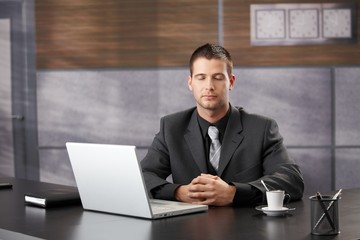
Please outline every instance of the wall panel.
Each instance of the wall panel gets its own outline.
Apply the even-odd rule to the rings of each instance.
[[[235,87],[230,94],[233,104],[242,106],[248,111],[268,116],[274,118],[277,122],[287,145],[296,146],[331,146],[331,71],[327,68],[280,68],[236,68],[234,73],[237,77],[235,83]]]
[[[94,0],[62,1],[36,0],[36,20],[37,66],[42,69],[69,68],[112,68],[174,66],[186,66],[188,62],[188,57],[196,47],[207,42],[217,43],[220,38],[224,46],[232,52],[235,64],[242,66],[264,66],[360,64],[360,50],[359,43],[351,44],[339,44],[280,46],[250,46],[250,4],[255,2],[248,0],[223,0],[222,25],[223,32],[219,32],[219,13],[218,0],[201,0],[197,1],[187,0],[180,1],[158,0],[154,1],[140,0],[125,0],[121,1],[111,0],[98,1]],[[313,3],[309,0],[295,1],[289,1],[281,0],[276,3]],[[269,0],[260,0],[257,4],[273,2]],[[360,32],[360,14],[358,14],[358,32]],[[322,0],[316,3],[327,3],[330,1]],[[330,2],[343,2],[339,0]],[[360,0],[354,1],[360,4]]]
[[[291,148],[288,152],[292,158],[300,167],[302,171],[304,179],[305,187],[305,192],[308,194],[314,194],[318,191],[323,192],[329,192],[332,188],[332,178],[333,180],[332,171],[332,164],[330,160],[332,157],[330,148],[309,148],[297,149]]]
[[[251,46],[250,41],[250,4],[254,3],[258,4],[265,3],[274,3],[274,1],[268,0],[255,1],[245,0],[240,1],[236,0],[223,0],[224,4],[224,21],[223,45],[231,51],[235,64],[243,66],[278,66],[301,65],[329,65],[360,64],[360,50],[359,41],[354,44],[335,44],[313,45],[277,46]],[[305,0],[298,1],[292,0],[280,0],[275,3],[313,3],[313,1]],[[334,1],[319,0],[315,3],[344,2],[340,0]],[[357,16],[357,31],[359,34],[360,24],[360,13]],[[360,3],[360,0],[352,1]],[[358,4],[358,13],[360,7]]]
[[[122,144],[143,145],[149,145],[154,135],[154,129],[158,129],[159,109],[158,99],[159,91],[157,71],[143,70],[133,71],[70,71],[44,72],[38,75],[38,116],[39,146],[64,147],[66,141],[78,141]]]
[[[336,86],[335,91],[336,99],[335,103],[336,109],[336,144],[342,146],[356,146],[360,147],[360,104],[359,106],[360,98],[360,69],[353,67],[349,67],[347,68],[336,68],[335,72]]]
[[[42,0],[36,0],[36,19],[37,67],[41,69],[68,68],[110,68],[176,66],[182,66],[187,65],[189,56],[194,48],[205,42],[216,42],[218,38],[217,25],[218,20],[217,0],[202,0],[194,1],[190,0],[176,1],[156,0],[152,1],[144,0],[105,0],[101,1],[93,0],[62,1]]]
[[[359,159],[360,152],[360,148],[342,148],[336,150],[336,159],[337,159],[335,168],[336,178],[336,188],[352,188],[360,186],[360,174],[359,176],[360,168],[360,157]],[[356,130],[359,132],[359,129]]]
[[[12,96],[11,89],[12,91],[11,74],[11,41],[10,43],[11,35],[11,31],[10,19],[2,18],[0,20],[0,53],[1,57],[0,64],[0,128],[0,175],[13,176],[15,175],[14,149],[13,145],[14,141],[13,136],[12,111]]]
[[[168,68],[164,69],[112,70],[74,70],[38,71],[38,119],[40,166],[40,180],[75,185],[65,146],[65,141],[76,141],[136,145],[139,160],[145,156],[147,149],[159,127],[159,121],[162,116],[194,106],[194,99],[187,85],[188,68]],[[291,157],[300,165],[303,170],[307,194],[317,191],[328,192],[334,187],[359,187],[356,174],[358,144],[360,128],[356,123],[359,117],[354,109],[356,102],[356,83],[359,75],[358,68],[284,68],[279,67],[269,68],[242,68],[236,67],[234,72],[237,77],[234,88],[230,94],[232,104],[244,107],[247,111],[260,114],[274,118],[278,123]],[[337,133],[334,138],[332,127],[332,102],[336,103],[344,117],[335,116],[338,122]],[[338,90],[332,95],[332,87]],[[353,131],[352,135],[348,135],[349,129]],[[354,122],[348,126],[347,122]],[[354,115],[344,114],[350,112]],[[335,141],[339,145],[333,145]]]

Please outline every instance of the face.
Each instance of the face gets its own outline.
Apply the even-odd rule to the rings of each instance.
[[[221,115],[220,117],[224,116],[228,110],[229,104],[229,91],[233,88],[235,80],[235,76],[233,74],[229,76],[227,71],[226,62],[222,60],[218,59],[213,59],[209,60],[205,58],[197,58],[193,63],[193,74],[188,79],[188,84],[189,88],[193,93],[200,116],[204,117],[203,113],[209,116],[216,116]]]

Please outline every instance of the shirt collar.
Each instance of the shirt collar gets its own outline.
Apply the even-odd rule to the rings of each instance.
[[[218,128],[220,134],[220,138],[225,135],[224,134],[226,129],[227,123],[231,113],[231,104],[229,108],[229,109],[225,116],[215,123],[214,124],[210,123],[204,119],[198,114],[197,115],[198,121],[202,134],[203,138],[206,138],[209,126],[214,126]]]

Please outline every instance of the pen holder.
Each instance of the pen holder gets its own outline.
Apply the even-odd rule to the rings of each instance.
[[[323,196],[322,199],[319,199],[315,196],[310,197],[311,205],[311,234],[316,235],[337,235],[339,232],[339,215],[338,206],[339,198],[333,200],[331,196]]]

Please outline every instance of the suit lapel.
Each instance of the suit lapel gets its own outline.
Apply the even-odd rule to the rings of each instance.
[[[185,133],[184,137],[187,143],[192,155],[200,170],[200,171],[204,173],[207,172],[206,158],[204,152],[203,141],[197,119],[196,110],[195,110],[192,115],[189,124],[187,133]]]
[[[219,165],[218,174],[220,177],[228,164],[234,153],[243,139],[243,135],[241,135],[242,129],[242,124],[240,120],[240,112],[235,107],[231,107],[232,112],[228,121],[222,145],[220,160]]]

